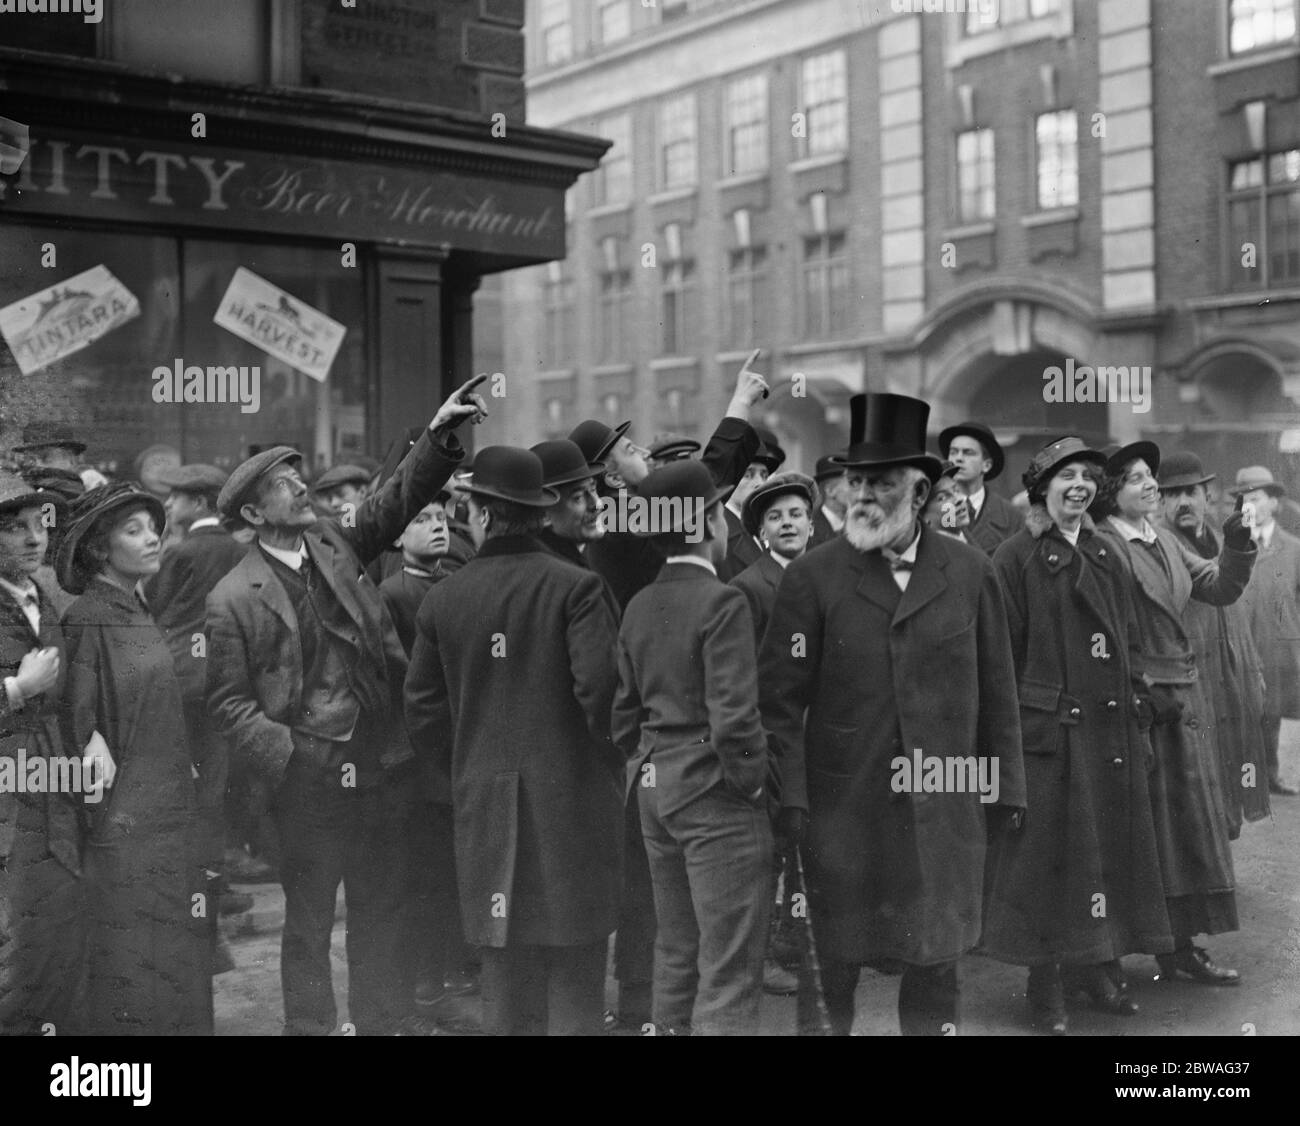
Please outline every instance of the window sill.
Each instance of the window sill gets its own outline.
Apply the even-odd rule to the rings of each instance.
[[[1077,206],[1052,209],[1024,216],[1019,220],[1022,226],[1028,228],[1051,225],[1057,223],[1076,222],[1080,216],[1080,212]],[[990,231],[994,225],[989,224]]]
[[[698,366],[698,359],[690,356],[671,356],[655,358],[649,362],[649,370],[658,371]]]
[[[945,50],[945,64],[950,69],[957,67],[972,59],[1041,40],[1072,37],[1074,30],[1072,0],[1065,0],[1060,11],[1046,16],[1016,23],[1008,27],[967,37],[962,35],[960,24],[954,21],[951,25],[950,38]]]
[[[1264,305],[1279,302],[1287,303],[1300,301],[1300,288],[1278,289],[1262,288],[1251,292],[1240,291],[1203,298],[1189,299],[1184,303],[1189,309],[1200,310]]]
[[[573,378],[578,370],[574,367],[568,367],[566,368],[545,368],[540,370],[535,373],[536,378],[541,381],[556,381]]]
[[[698,193],[698,185],[693,185],[688,187],[665,190],[651,195],[647,198],[647,203],[652,206],[671,203],[692,198]]]
[[[629,362],[618,362],[616,363],[603,363],[594,365],[588,370],[592,376],[606,376],[632,374],[636,366]]]
[[[990,221],[977,222],[943,230],[940,237],[945,240],[953,240],[980,237],[996,234],[996,222]]]
[[[715,185],[718,190],[741,187],[757,183],[765,182],[769,176],[769,170],[765,170],[734,175],[717,181]]]
[[[584,217],[588,219],[595,219],[627,213],[631,210],[632,204],[630,200],[625,202],[603,204],[592,208],[585,212]]]
[[[793,162],[789,166],[790,172],[795,174],[845,163],[849,160],[847,152],[841,151],[802,158]]]
[[[1210,65],[1205,72],[1212,77],[1217,77],[1256,67],[1300,57],[1300,44],[1289,43],[1283,45],[1264,48],[1252,53],[1235,56]]]

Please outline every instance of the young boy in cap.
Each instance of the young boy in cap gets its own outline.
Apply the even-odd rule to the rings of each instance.
[[[627,786],[638,798],[658,920],[655,948],[653,1019],[658,1031],[671,1034],[755,1034],[758,1030],[761,981],[771,903],[769,877],[773,844],[766,806],[767,749],[759,718],[752,620],[743,594],[719,581],[717,568],[726,556],[727,530],[720,503],[726,495],[699,461],[684,461],[655,470],[642,484],[638,495],[655,510],[678,514],[651,537],[666,559],[657,579],[629,602],[619,637],[619,686],[613,710],[614,740],[628,758]]]

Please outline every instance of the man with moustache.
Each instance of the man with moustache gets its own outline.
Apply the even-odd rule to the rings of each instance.
[[[1184,612],[1184,621],[1196,655],[1196,664],[1212,696],[1218,749],[1231,839],[1239,836],[1242,820],[1257,821],[1269,815],[1267,784],[1268,772],[1263,722],[1265,689],[1262,664],[1251,630],[1246,596],[1231,605],[1215,605],[1189,600]],[[1164,526],[1203,560],[1218,560],[1222,547],[1218,534],[1209,524],[1207,487],[1216,475],[1204,473],[1200,459],[1192,452],[1169,453],[1160,463],[1158,475]],[[1251,583],[1259,581],[1258,562]]]
[[[209,660],[207,684],[209,713],[258,781],[262,812],[269,803],[279,831],[286,905],[281,961],[286,1034],[327,1035],[337,1024],[329,953],[337,890],[343,883],[348,907],[349,1018],[360,1034],[390,1034],[409,1010],[410,989],[401,979],[399,950],[406,820],[411,810],[412,750],[401,718],[406,658],[379,591],[363,568],[396,540],[413,517],[447,482],[465,454],[452,430],[465,419],[485,417],[485,404],[473,391],[484,375],[468,382],[443,403],[422,436],[378,492],[360,504],[353,520],[318,522],[298,470],[299,452],[281,445],[255,455],[236,468],[221,491],[218,508],[256,528],[257,542],[208,597]]]
[[[843,527],[848,504],[844,470],[830,454],[818,459],[815,466],[814,480],[820,492],[821,503],[814,513],[812,523],[812,530],[808,546],[810,550],[837,537]]]
[[[784,573],[759,659],[763,720],[776,751],[782,790],[778,829],[794,843],[807,837],[806,870],[827,1008],[835,1034],[849,1035],[854,1015],[854,993],[862,965],[902,973],[898,1005],[904,1035],[940,1035],[959,1027],[958,959],[979,940],[986,834],[1017,823],[1025,798],[1016,684],[1002,593],[990,559],[982,553],[932,532],[918,520],[942,464],[924,451],[928,404],[910,397],[880,393],[853,396],[851,445],[843,459],[852,500],[842,538],[793,561]],[[983,768],[990,792],[922,793],[900,781],[897,763],[915,755],[968,758]]]
[[[1280,528],[1275,517],[1285,489],[1265,466],[1251,466],[1238,471],[1233,493],[1241,498],[1245,512],[1253,512],[1252,538],[1259,554],[1256,570],[1242,598],[1263,663],[1266,688],[1263,725],[1270,792],[1278,796],[1296,796],[1298,789],[1282,780],[1279,771],[1279,745],[1282,718],[1300,719],[1300,540]]]
[[[971,420],[946,428],[940,433],[939,446],[944,456],[956,466],[955,480],[967,497],[970,514],[970,526],[966,533],[967,541],[991,556],[1000,544],[1016,533],[1023,526],[1023,516],[1012,503],[986,488],[986,484],[1001,475],[1005,461],[1004,453],[991,430],[981,422]]]

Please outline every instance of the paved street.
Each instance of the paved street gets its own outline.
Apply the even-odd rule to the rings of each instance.
[[[1246,826],[1234,847],[1241,931],[1206,942],[1217,962],[1239,969],[1244,980],[1238,988],[1215,989],[1188,983],[1154,983],[1155,959],[1139,956],[1124,961],[1141,1012],[1129,1019],[1107,1017],[1081,1005],[1071,1010],[1071,1032],[1080,1035],[1240,1035],[1252,1025],[1259,1036],[1300,1032],[1300,820],[1300,798],[1275,798],[1273,819]],[[222,921],[239,968],[216,979],[216,1030],[219,1035],[277,1035],[282,1017],[278,969],[279,931],[284,906],[278,884],[245,888],[257,901],[251,913]],[[964,1035],[1028,1034],[1024,998],[1025,970],[970,956],[963,963]],[[897,979],[866,971],[859,989],[855,1035],[897,1035]],[[763,1029],[774,1036],[794,1034],[794,999],[769,997],[764,1000]],[[340,1019],[346,1019],[343,911],[340,906],[332,950]],[[1283,774],[1293,781],[1300,777],[1300,746],[1284,747]]]

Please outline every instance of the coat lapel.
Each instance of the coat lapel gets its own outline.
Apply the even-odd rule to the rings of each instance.
[[[1171,581],[1158,559],[1142,542],[1128,540],[1127,544],[1138,584],[1147,598],[1176,620],[1181,620],[1181,611],[1176,604]],[[1174,567],[1182,568],[1181,559],[1170,559],[1167,545],[1158,537],[1157,545],[1169,569],[1169,576],[1176,574]]]
[[[898,625],[918,612],[947,589],[948,583],[944,570],[947,564],[947,557],[938,543],[936,534],[923,528],[914,567],[907,588],[903,592],[893,619],[893,624]]]
[[[30,621],[19,605],[7,591],[0,591],[0,625],[20,631],[22,635],[31,640],[34,646],[39,647],[42,643],[41,638],[32,629]],[[54,612],[52,608],[38,592],[38,605],[43,626]]]
[[[263,604],[285,623],[292,632],[297,630],[298,622],[288,595],[275,576],[260,547],[253,545],[238,566],[244,570],[244,576]]]
[[[770,553],[764,553],[759,560],[759,575],[773,590],[777,589],[783,574],[783,568],[771,557]]]

